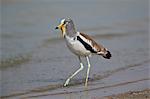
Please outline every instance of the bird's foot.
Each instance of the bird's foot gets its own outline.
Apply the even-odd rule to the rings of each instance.
[[[67,86],[69,83],[70,79],[67,79],[64,85],[65,86]]]
[[[87,81],[85,84],[85,87],[87,87]]]

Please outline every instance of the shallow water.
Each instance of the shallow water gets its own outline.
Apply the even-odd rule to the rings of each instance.
[[[14,2],[8,2],[2,5],[2,14],[1,30],[2,28],[1,37],[1,58],[0,71],[2,75],[0,81],[2,85],[1,89],[0,96],[9,96],[9,98],[20,98],[24,97],[31,98],[35,97],[40,99],[43,98],[45,99],[50,97],[53,98],[70,99],[70,95],[74,98],[76,97],[84,99],[82,96],[85,91],[83,91],[84,87],[83,87],[86,70],[87,67],[85,62],[85,69],[72,80],[70,86],[66,88],[62,88],[62,85],[67,77],[75,71],[79,66],[77,57],[68,50],[59,32],[53,29],[58,25],[60,18],[68,16],[74,20],[78,30],[85,32],[90,35],[92,35],[97,42],[102,44],[110,50],[113,56],[111,60],[106,60],[98,56],[91,57],[91,66],[92,64],[90,75],[89,90],[95,89],[95,91],[89,91],[89,99],[94,96],[103,96],[131,90],[141,90],[147,88],[149,79],[148,74],[149,59],[148,56],[149,51],[148,22],[148,0],[139,1],[141,0],[114,0],[113,2],[109,0],[104,0],[82,1],[78,0],[74,1],[65,0],[61,1],[57,0],[25,0],[14,0]],[[67,95],[67,92],[72,93]],[[77,92],[83,92],[81,94]]]

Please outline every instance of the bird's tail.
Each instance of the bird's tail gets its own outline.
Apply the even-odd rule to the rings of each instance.
[[[109,51],[105,51],[107,52],[103,55],[104,58],[109,59],[110,59],[112,55],[111,54]]]
[[[105,51],[99,52],[98,51],[98,55],[102,55],[104,58],[109,59],[113,56],[111,55],[110,51],[106,50]]]

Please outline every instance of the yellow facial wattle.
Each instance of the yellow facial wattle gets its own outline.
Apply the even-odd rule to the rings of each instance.
[[[62,33],[63,38],[66,32],[66,26],[65,25],[61,23],[58,27],[57,25],[58,29],[59,29],[63,32]]]

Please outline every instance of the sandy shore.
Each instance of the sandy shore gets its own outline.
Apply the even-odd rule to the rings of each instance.
[[[104,99],[150,99],[150,89],[144,89],[146,90],[138,91],[133,91],[119,94],[115,95],[108,96],[101,98]],[[93,98],[94,99],[101,99],[99,98],[95,98],[97,97]]]
[[[91,99],[150,99],[150,89],[144,89],[146,90],[138,91],[131,91],[123,93],[117,94],[112,95],[103,97],[91,97]],[[6,99],[6,97],[5,97],[1,99]],[[43,99],[42,97],[41,99]]]

